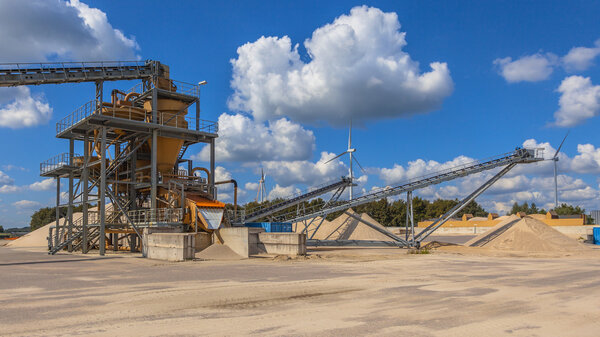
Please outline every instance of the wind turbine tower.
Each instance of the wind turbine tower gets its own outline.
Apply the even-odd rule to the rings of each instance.
[[[345,154],[349,154],[349,176],[352,182],[354,182],[353,167],[353,160],[359,166],[363,173],[365,173],[365,171],[361,165],[358,161],[355,155],[356,149],[352,147],[352,122],[350,122],[349,132],[348,145],[347,150],[343,152],[331,159],[324,163],[326,164],[340,157]],[[349,189],[349,197],[351,201],[353,198],[353,185],[351,185]]]
[[[266,177],[262,168],[261,169],[261,177],[260,177],[258,189],[257,194],[256,201],[261,203],[264,202],[266,196],[266,192],[265,181]]]

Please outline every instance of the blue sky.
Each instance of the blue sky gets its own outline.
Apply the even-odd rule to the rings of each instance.
[[[280,196],[345,175],[345,158],[324,168],[321,162],[346,149],[349,118],[354,119],[353,143],[367,174],[355,171],[360,178],[357,191],[386,186],[457,163],[503,153],[526,144],[547,147],[550,154],[570,129],[559,164],[561,200],[590,209],[600,209],[600,143],[597,131],[600,124],[600,51],[600,23],[597,19],[600,3],[588,1],[553,2],[549,1],[510,2],[424,1],[324,2],[309,1],[179,2],[50,1],[32,2],[1,1],[0,13],[0,62],[56,61],[151,58],[170,65],[172,78],[188,82],[209,81],[202,89],[202,118],[222,121],[221,150],[217,159],[221,177],[232,177],[240,182],[242,201],[254,199],[260,166],[266,169],[268,190]],[[0,90],[0,226],[25,226],[35,208],[54,204],[54,187],[39,176],[39,162],[69,149],[67,141],[55,139],[55,123],[94,96],[92,84],[31,86],[30,91]],[[553,200],[551,162],[517,170],[479,199],[488,210],[502,213],[514,201],[549,205]],[[459,198],[469,193],[492,172],[419,192],[424,198]],[[418,77],[431,72],[437,78],[418,81],[402,75],[408,72]],[[187,151],[201,164],[203,157],[200,145]],[[284,78],[285,85],[269,87],[266,79]],[[396,70],[385,73],[382,59],[393,61]],[[21,29],[8,30],[9,18],[20,21]],[[308,74],[299,82],[293,82],[294,71]],[[223,189],[219,197],[230,202],[231,191]],[[430,63],[445,64],[445,69],[432,70]],[[116,83],[109,86],[128,88],[132,83]],[[361,29],[368,29],[368,38],[361,40]],[[410,58],[408,64],[397,61],[402,57]],[[36,13],[48,20],[36,20]],[[19,122],[30,116],[30,123]]]

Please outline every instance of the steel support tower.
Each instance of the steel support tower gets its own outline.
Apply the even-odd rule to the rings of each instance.
[[[64,248],[86,252],[93,247],[98,247],[100,255],[104,255],[107,240],[118,250],[120,240],[129,240],[127,245],[134,251],[139,245],[142,228],[150,226],[184,226],[185,191],[209,199],[216,199],[215,176],[215,142],[218,130],[218,123],[200,119],[200,84],[192,84],[171,80],[169,76],[169,68],[157,61],[138,62],[43,63],[39,64],[0,64],[0,86],[7,86],[95,82],[94,98],[61,120],[56,125],[56,138],[69,140],[69,151],[40,163],[40,176],[56,178],[56,224],[49,234],[49,252],[53,254]],[[192,161],[184,158],[187,147],[197,143],[206,143],[210,148],[210,159],[207,177],[203,179],[193,174]],[[103,82],[119,80],[142,80],[139,84],[125,92],[113,89],[110,103],[104,101]],[[61,203],[61,179],[68,179],[68,192],[65,203]],[[83,205],[82,215],[74,219],[73,210],[76,205]],[[65,219],[61,224],[59,209],[66,206],[67,210]],[[164,157],[173,157],[170,167],[165,168]],[[83,148],[83,155],[75,154],[75,147]],[[187,163],[187,170],[178,169],[181,163]],[[189,109],[194,109],[192,117],[186,116]],[[176,148],[178,153],[168,153],[170,148]]]

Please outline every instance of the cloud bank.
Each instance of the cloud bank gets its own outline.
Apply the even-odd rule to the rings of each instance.
[[[342,15],[331,23],[318,28],[304,44],[308,58],[301,57],[298,44],[293,45],[289,37],[262,37],[237,49],[238,57],[232,60],[233,76],[231,83],[234,92],[228,103],[231,110],[251,113],[257,121],[270,120],[286,116],[296,121],[316,124],[323,122],[333,125],[346,125],[350,119],[359,123],[369,120],[392,118],[438,109],[454,89],[447,63],[431,62],[429,71],[422,73],[419,68],[419,63],[411,59],[410,55],[403,50],[407,43],[395,13],[385,13],[378,9],[363,6],[353,8],[348,15]]]

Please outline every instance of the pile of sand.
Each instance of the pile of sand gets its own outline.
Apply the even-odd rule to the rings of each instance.
[[[464,246],[481,247],[488,249],[512,251],[539,252],[567,252],[586,251],[590,249],[575,240],[568,237],[539,220],[527,216],[520,219],[516,216],[511,216],[491,229],[467,242]]]
[[[486,217],[475,217],[468,219],[468,221],[486,221],[489,219]]]
[[[236,253],[229,247],[226,245],[218,243],[215,243],[203,250],[198,253],[196,253],[195,258],[203,260],[239,260],[244,258]]]
[[[56,222],[52,221],[44,226],[39,228],[34,231],[27,234],[7,244],[6,246],[11,247],[48,247],[48,241],[49,229],[51,226],[55,226]],[[79,212],[73,214],[73,220],[76,221],[81,218],[83,213]],[[59,219],[61,227],[65,222],[65,217]]]
[[[390,238],[365,224],[349,216],[347,213],[359,215],[349,208],[346,212],[330,222],[325,220],[317,230],[320,219],[315,220],[308,229],[307,239],[314,233],[313,239],[320,240],[361,240],[384,241],[390,241]],[[380,224],[372,218],[367,213],[361,213],[360,218],[368,222],[385,230],[385,227]],[[297,226],[301,232],[304,227],[303,223]]]

